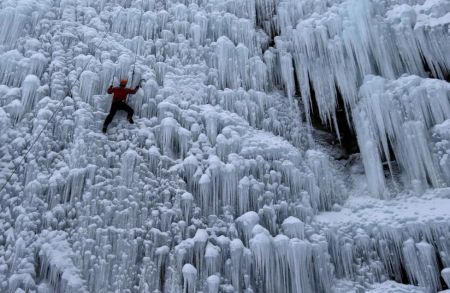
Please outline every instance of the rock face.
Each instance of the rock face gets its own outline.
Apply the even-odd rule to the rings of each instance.
[[[112,0],[7,0],[0,3],[0,217],[0,292],[312,292],[436,292],[449,287],[450,249],[450,53],[450,2],[443,0]],[[127,78],[129,88],[141,83],[141,89],[127,101],[135,110],[135,125],[129,125],[123,113],[118,113],[105,136],[99,131],[112,102],[105,89]],[[314,114],[340,138],[339,125],[346,124],[356,135],[360,152],[345,160],[334,160],[340,147],[326,142],[329,135],[311,126]]]

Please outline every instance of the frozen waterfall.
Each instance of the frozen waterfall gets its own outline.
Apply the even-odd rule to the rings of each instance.
[[[294,292],[446,292],[450,285],[450,1],[441,0],[3,0],[0,9],[0,292],[97,292],[188,292]],[[112,101],[105,89],[125,78],[129,87],[143,86],[126,101],[135,110],[135,125],[128,124],[124,112],[118,112],[105,135],[100,131]],[[341,146],[351,143],[353,152]]]

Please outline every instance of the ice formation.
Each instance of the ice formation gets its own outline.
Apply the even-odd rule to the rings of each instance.
[[[7,0],[0,2],[0,222],[0,292],[406,292],[435,292],[450,288],[450,83],[450,2],[443,0],[139,0],[115,1],[64,0]],[[135,110],[135,125],[128,125],[123,113],[117,114],[106,136],[99,132],[112,100],[104,91],[121,79],[128,79],[128,87],[143,86],[127,101]],[[345,157],[337,144],[344,139],[342,124],[355,133],[360,153]],[[329,130],[330,134],[316,128],[317,123]]]

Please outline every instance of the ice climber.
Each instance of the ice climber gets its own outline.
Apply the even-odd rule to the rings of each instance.
[[[103,129],[102,128],[103,133],[106,133],[108,125],[110,124],[114,116],[118,110],[123,110],[127,112],[127,119],[132,125],[134,122],[132,118],[134,111],[126,102],[127,96],[130,94],[134,94],[139,90],[140,85],[136,86],[135,89],[126,88],[128,80],[120,80],[120,87],[113,87],[112,85],[108,88],[107,93],[109,94],[113,94],[113,99],[110,111],[104,122]]]

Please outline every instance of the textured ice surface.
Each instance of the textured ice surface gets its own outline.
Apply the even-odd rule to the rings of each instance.
[[[448,80],[450,65],[450,2],[443,0],[127,0],[101,1],[78,0],[0,0],[0,186],[6,185],[0,193],[0,292],[432,292],[447,289],[450,281],[450,90]],[[135,125],[128,125],[124,113],[118,113],[105,136],[99,131],[110,106],[111,97],[104,90],[125,77],[132,88],[143,79],[142,88],[127,101],[135,110]],[[312,126],[318,116],[340,138],[338,126],[348,122],[357,135],[360,153],[345,159],[324,133]]]

